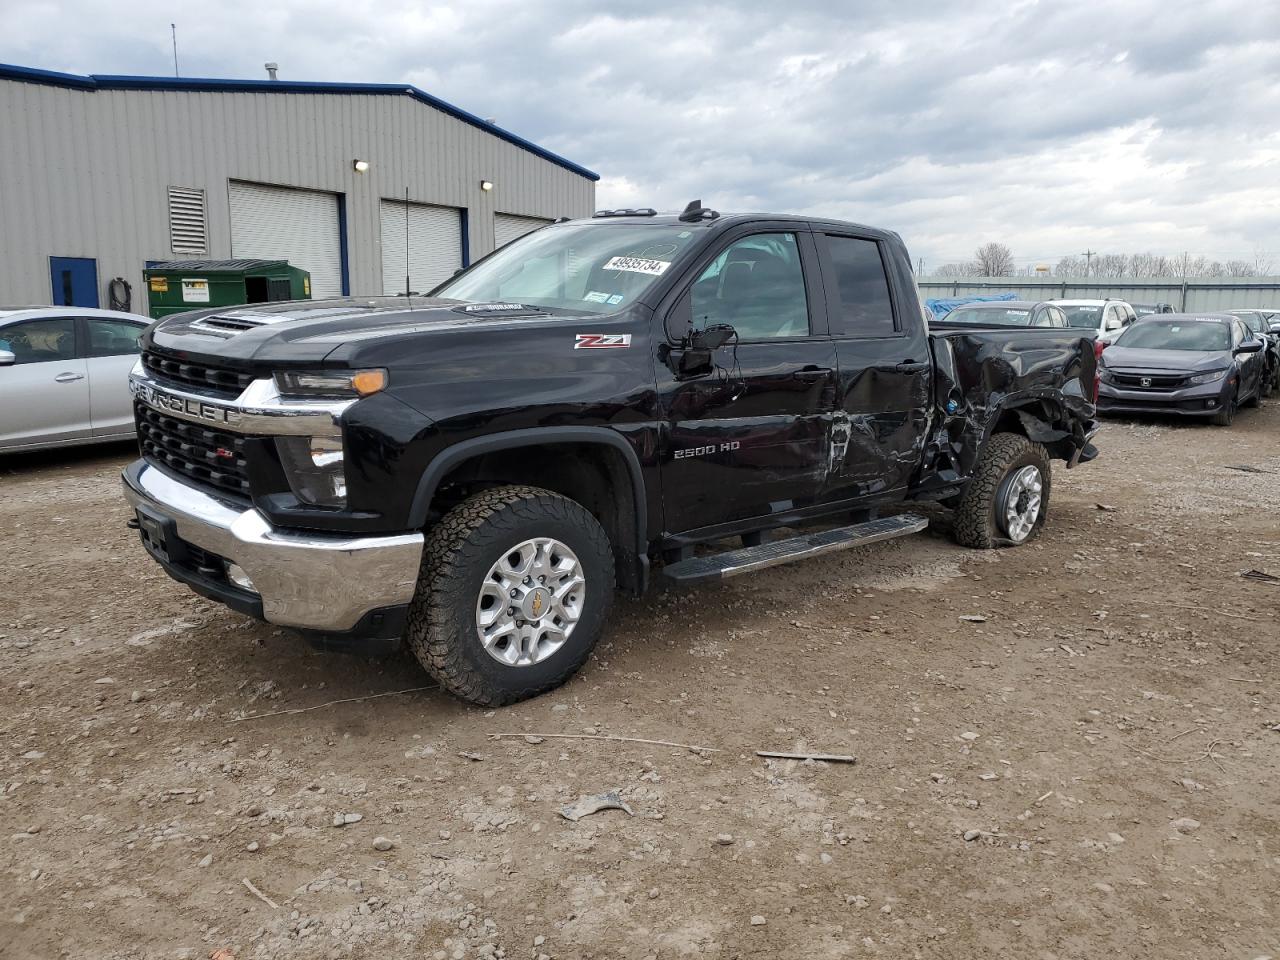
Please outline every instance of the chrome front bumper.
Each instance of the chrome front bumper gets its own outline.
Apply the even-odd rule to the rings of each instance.
[[[258,511],[189,486],[141,459],[128,466],[123,473],[124,493],[130,504],[173,522],[178,538],[240,566],[251,579],[261,600],[264,620],[288,627],[330,632],[350,631],[371,611],[406,604],[413,598],[424,542],[422,533],[372,536],[357,536],[284,530],[271,526]],[[171,574],[190,583],[194,579],[165,564]]]

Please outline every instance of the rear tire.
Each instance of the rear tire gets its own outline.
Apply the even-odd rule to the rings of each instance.
[[[525,486],[503,486],[473,496],[449,511],[428,534],[416,593],[409,612],[405,639],[419,662],[448,692],[477,705],[498,706],[533,697],[562,684],[583,665],[602,633],[614,590],[614,562],[609,540],[600,524],[581,504],[548,490]],[[564,584],[563,598],[555,591]]]
[[[1051,487],[1050,459],[1044,446],[1018,434],[1000,433],[991,437],[971,479],[960,498],[954,518],[954,539],[963,546],[979,549],[1021,545],[1037,536],[1047,519]],[[1011,511],[1017,516],[1010,520]]]

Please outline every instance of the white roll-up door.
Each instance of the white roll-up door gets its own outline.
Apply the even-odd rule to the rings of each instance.
[[[383,292],[387,295],[404,294],[407,273],[410,292],[425,293],[447,279],[462,266],[461,216],[459,209],[383,199],[380,210]],[[408,244],[406,249],[406,228]]]
[[[232,258],[285,259],[293,266],[309,271],[311,278],[311,294],[313,299],[342,296],[340,223],[337,195],[330,193],[232,181],[229,191],[232,250]]]
[[[551,222],[545,219],[501,213],[495,213],[494,220],[495,249],[500,248],[518,238]]]

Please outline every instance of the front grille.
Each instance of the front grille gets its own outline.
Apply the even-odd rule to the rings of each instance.
[[[215,430],[168,416],[141,404],[135,404],[135,412],[139,441],[144,457],[152,462],[177,472],[203,485],[247,499],[250,495],[244,452],[245,437],[228,432]]]
[[[228,397],[237,397],[255,379],[252,374],[231,369],[204,364],[187,362],[145,350],[142,355],[143,368],[159,380],[196,387]]]
[[[1151,374],[1121,373],[1113,372],[1112,376],[1116,385],[1131,389],[1169,390],[1183,386],[1186,379],[1185,375],[1179,374],[1157,375]],[[1144,384],[1143,380],[1150,381]]]

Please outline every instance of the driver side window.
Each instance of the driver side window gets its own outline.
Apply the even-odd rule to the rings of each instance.
[[[701,330],[717,324],[728,324],[734,327],[742,341],[805,336],[809,334],[809,314],[798,244],[794,233],[769,233],[750,236],[734,242],[704,269],[691,288],[692,329]]]

